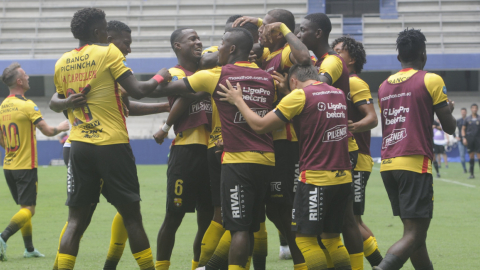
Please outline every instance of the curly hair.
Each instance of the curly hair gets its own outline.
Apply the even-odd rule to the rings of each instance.
[[[332,49],[333,48],[338,44],[343,42],[342,49],[342,50],[346,50],[351,58],[355,60],[354,67],[356,74],[360,74],[363,69],[364,64],[367,62],[366,59],[366,55],[365,50],[362,43],[357,41],[356,40],[352,38],[347,36],[343,36],[334,40],[331,45]]]
[[[128,32],[126,33],[131,33],[131,30],[129,26],[124,23],[120,21],[114,20],[112,20],[107,23],[107,32],[113,31],[119,33],[120,33],[123,31]]]
[[[100,23],[105,20],[105,13],[103,10],[95,8],[85,8],[77,11],[74,15],[71,22],[71,31],[73,35],[76,39],[83,40],[87,40],[92,34],[93,28]]]
[[[420,57],[424,50],[426,45],[426,38],[424,34],[419,30],[413,28],[409,29],[408,28],[400,32],[396,41],[397,49],[400,59],[404,62],[412,62],[416,60]]]

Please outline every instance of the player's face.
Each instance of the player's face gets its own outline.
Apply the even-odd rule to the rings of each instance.
[[[218,65],[222,66],[227,65],[230,54],[231,47],[232,47],[229,40],[230,32],[226,32],[223,37],[221,45],[218,48]]]
[[[462,108],[461,113],[462,118],[465,118],[467,114],[467,111],[463,109]]]
[[[22,68],[19,68],[18,71],[19,75],[17,79],[17,83],[25,92],[30,89],[29,82],[29,77]]]
[[[107,22],[106,23],[106,20],[103,21],[97,25],[97,27],[94,32],[95,35],[98,43],[104,43],[104,44],[108,43],[107,23]]]
[[[317,29],[310,20],[304,19],[300,25],[300,30],[297,36],[305,45],[309,50],[311,50],[315,48],[317,43],[318,34],[317,33]]]
[[[335,52],[340,55],[349,66],[354,64],[354,62],[352,58],[350,56],[347,50],[346,50],[342,48],[344,43],[342,42],[340,42],[333,48]]]
[[[475,114],[476,116],[478,109],[478,107],[476,106],[472,106],[471,109],[472,114]]]
[[[268,47],[273,45],[276,41],[275,37],[273,35],[272,37],[272,41],[271,43],[263,38],[263,34],[265,27],[265,25],[270,24],[276,22],[276,20],[271,16],[267,14],[264,18],[263,20],[263,24],[259,27],[258,31],[259,37],[259,43],[263,46]]]
[[[184,34],[180,42],[181,49],[185,56],[189,56],[194,58],[197,59],[201,58],[202,53],[203,45],[197,33],[197,32],[192,29],[187,29],[183,31]]]
[[[130,53],[131,53],[131,49],[130,46],[132,42],[131,33],[125,32],[127,31],[123,31],[120,33],[115,33],[117,32],[110,33],[113,35],[109,35],[108,40],[110,42],[114,44],[122,53],[125,57]]]

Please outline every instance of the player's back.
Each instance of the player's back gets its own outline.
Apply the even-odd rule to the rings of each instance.
[[[2,103],[0,107],[0,126],[2,131],[6,154],[4,161],[4,169],[15,170],[32,169],[38,167],[36,144],[36,131],[35,124],[42,120],[42,116],[38,108],[33,101],[27,99],[23,96],[19,95],[9,95]]]
[[[87,103],[84,107],[68,111],[69,119],[72,125],[70,141],[80,141],[97,145],[104,145],[124,143],[128,143],[128,138],[122,106],[120,90],[116,81],[132,73],[126,65],[125,58],[118,48],[113,44],[91,44],[65,53],[57,62],[55,68],[55,83],[58,93],[63,95],[67,98],[70,94],[81,93],[89,85],[91,90],[86,93]]]

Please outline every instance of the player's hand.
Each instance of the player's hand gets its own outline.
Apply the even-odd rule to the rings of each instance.
[[[355,132],[356,130],[355,124],[352,120],[348,120],[348,130],[352,132]]]
[[[467,139],[465,138],[463,138],[463,143],[466,147],[468,144]]]
[[[170,82],[172,78],[171,74],[170,73],[167,68],[162,68],[161,70],[156,73],[164,78],[164,82]]]
[[[64,121],[60,123],[57,127],[57,130],[60,131],[65,131],[69,130],[69,122],[68,120],[64,120]]]
[[[224,147],[223,140],[221,139],[214,142],[214,143],[217,148],[215,152],[216,153],[222,153],[224,149]]]
[[[238,82],[235,89],[228,80],[226,80],[227,87],[223,86],[225,85],[220,84],[218,85],[222,88],[223,92],[218,91],[217,93],[224,98],[220,98],[221,101],[226,101],[233,105],[235,105],[237,101],[242,100],[243,98],[241,88],[239,83]]]
[[[274,74],[272,74],[272,77],[275,79],[278,92],[285,96],[289,94],[291,92],[288,85],[288,75],[286,72],[283,76],[282,74],[277,72],[278,71],[274,71]]]
[[[168,133],[163,131],[161,128],[160,130],[156,132],[153,136],[157,144],[158,143],[159,145],[163,144],[164,140],[168,135]]]
[[[265,25],[265,27],[263,31],[263,40],[265,40],[270,43],[274,42],[272,40],[273,35],[278,34],[280,31],[281,22],[277,22],[273,23]]]
[[[257,61],[257,57],[256,53],[252,50],[251,49],[248,59],[248,61],[254,63]]]
[[[66,98],[67,108],[72,108],[72,109],[76,108],[80,108],[86,105],[87,101],[86,96],[82,93],[75,93],[77,94],[73,94],[69,95],[67,99]]]
[[[452,113],[454,110],[454,105],[455,105],[454,101],[451,100],[447,100],[450,110]]]
[[[126,105],[122,102],[122,106],[124,114],[125,117],[129,117],[129,110]]]
[[[234,24],[233,22],[232,27],[242,26],[246,23],[249,22],[255,24],[256,26],[258,22],[258,18],[257,17],[253,17],[243,16],[234,21]]]

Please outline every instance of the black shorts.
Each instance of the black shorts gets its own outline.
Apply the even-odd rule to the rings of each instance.
[[[361,171],[353,171],[352,173],[353,183],[352,181],[353,187],[353,209],[354,215],[362,215],[364,214],[365,206],[365,192],[367,183],[371,172]]]
[[[75,206],[90,205],[99,202],[100,193],[102,193],[109,203],[115,205],[130,203],[140,201],[139,189],[139,185],[134,155],[129,144],[99,145],[95,145],[83,142],[73,141],[71,145],[67,181],[67,198],[66,205],[71,206]]]
[[[480,137],[479,136],[475,137],[467,138],[467,152],[470,153],[474,152],[475,153],[480,153]]]
[[[358,161],[358,150],[354,151],[349,152],[349,156],[352,167],[352,172],[355,169]]]
[[[332,233],[341,233],[348,200],[351,193],[351,183],[328,186],[317,186],[300,182],[297,188],[292,215],[292,231],[303,234],[310,235],[319,235],[323,232]]]
[[[12,170],[4,169],[5,178],[13,198],[18,205],[32,206],[36,205],[38,181],[37,172],[37,168],[32,169],[18,170]]]
[[[63,147],[63,157],[65,165],[68,166],[69,161],[70,149],[72,147],[68,146],[70,147]]]
[[[298,142],[293,142],[286,140],[274,140],[275,160],[275,169],[269,186],[267,190],[266,201],[272,203],[293,206],[294,197],[299,175],[299,147]]]
[[[405,170],[382,171],[381,174],[386,190],[390,200],[394,216],[399,216],[402,218],[432,218],[433,210],[433,179],[432,174],[424,173],[423,174]]]
[[[222,152],[216,153],[218,147],[215,146],[207,150],[208,159],[208,163],[210,182],[210,186],[212,201],[214,207],[220,207],[221,205],[220,193],[221,165],[221,160]]]
[[[167,211],[171,212],[182,213],[200,211],[210,210],[212,207],[212,201],[210,189],[210,181],[208,169],[207,152],[207,146],[198,144],[193,144],[189,145],[172,145],[168,162],[167,177],[167,204],[166,202]]]
[[[445,154],[445,146],[441,145],[439,145],[433,144],[433,153],[436,154]]]
[[[222,164],[221,179],[221,190],[222,210],[223,224],[226,229],[232,231],[246,231],[255,232],[260,229],[260,223],[265,212],[261,210],[264,206],[264,202],[266,189],[274,170],[274,166],[270,166],[258,164],[246,163],[240,163],[236,164]]]

